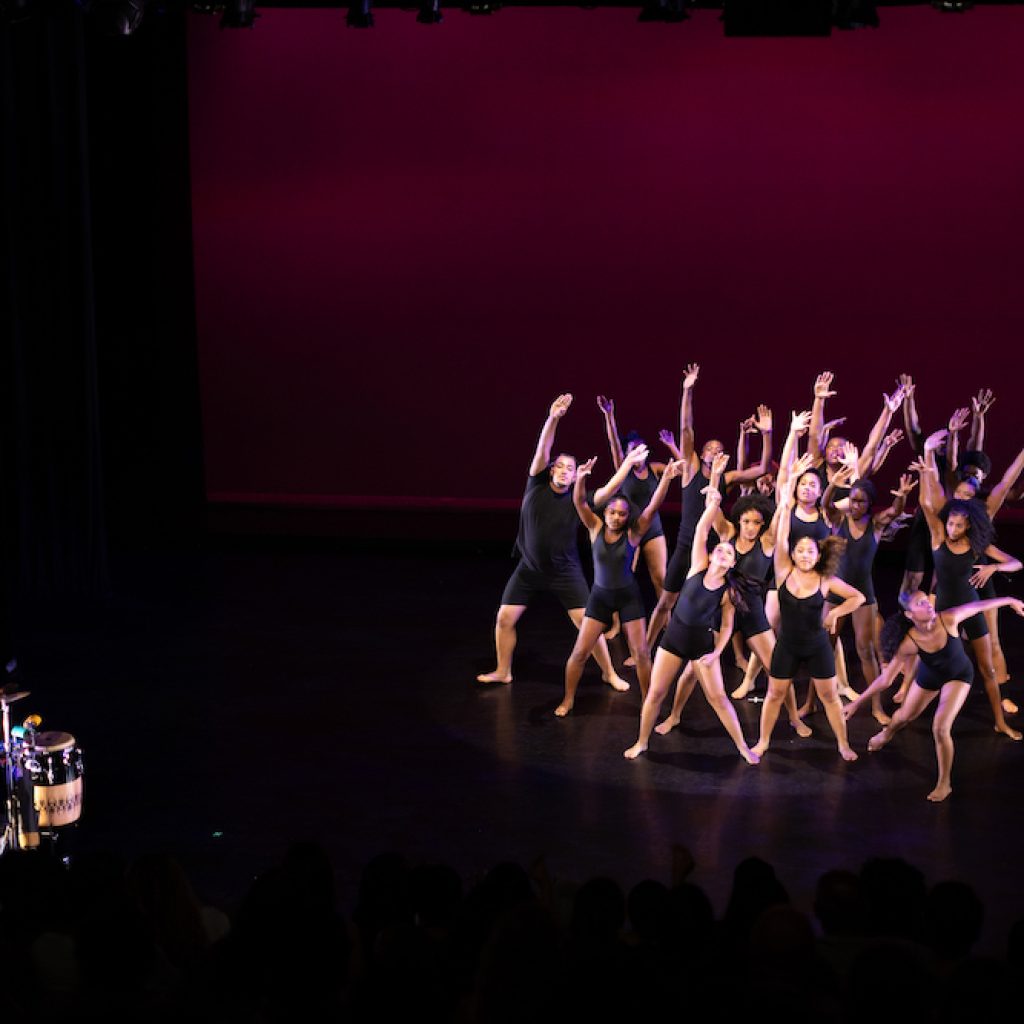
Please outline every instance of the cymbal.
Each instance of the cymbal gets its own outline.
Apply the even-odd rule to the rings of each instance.
[[[24,690],[19,691],[11,690],[0,690],[0,698],[4,702],[10,704],[15,702],[30,695],[30,691]]]

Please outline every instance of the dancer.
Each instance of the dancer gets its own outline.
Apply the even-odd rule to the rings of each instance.
[[[937,431],[924,442],[925,461],[914,465],[919,472],[921,483],[921,506],[929,527],[936,580],[935,608],[940,611],[974,602],[979,598],[975,587],[984,584],[995,571],[1014,572],[1022,569],[1022,564],[991,543],[993,533],[991,521],[979,502],[954,499],[944,503],[934,453],[945,438],[948,431]],[[1005,721],[991,649],[988,626],[982,613],[963,620],[963,629],[970,642],[994,716],[995,729],[1015,740],[1022,739],[1022,733],[1011,728]],[[984,554],[991,560],[987,565],[979,563]]]
[[[641,541],[640,547],[655,593],[655,598],[660,600],[667,564],[667,544],[659,514],[655,512]],[[666,464],[645,461],[635,464],[621,486],[621,492],[635,508],[643,509],[650,503]],[[615,417],[614,400],[598,395],[597,403],[603,414],[614,469],[619,469],[624,457]],[[645,443],[638,433],[630,432],[626,439],[626,453]]]
[[[938,611],[923,591],[908,595],[901,595],[902,611],[888,620],[883,631],[883,656],[890,659],[886,668],[859,697],[843,710],[847,717],[852,716],[864,702],[891,684],[901,671],[907,679],[914,676],[914,661],[920,659],[916,675],[906,698],[889,723],[869,741],[868,750],[877,752],[899,731],[920,715],[937,696],[940,700],[932,723],[938,770],[937,784],[926,798],[934,803],[945,800],[951,792],[951,772],[954,755],[951,728],[968,695],[973,678],[973,669],[959,637],[959,627],[972,618],[1002,607],[1011,607],[1017,615],[1024,616],[1024,601],[1007,597],[976,601]]]
[[[692,664],[704,693],[742,757],[750,764],[758,764],[759,758],[747,745],[734,709],[725,692],[719,658],[731,633],[735,609],[748,609],[748,596],[756,584],[735,571],[736,553],[731,544],[720,542],[708,555],[707,537],[721,501],[721,494],[712,482],[705,489],[705,509],[696,525],[691,551],[691,565],[665,634],[655,656],[650,687],[643,703],[637,742],[623,752],[626,759],[634,759],[646,750],[660,707],[674,679],[687,662]],[[716,618],[721,613],[717,644],[715,638]],[[716,462],[723,469],[726,455]]]
[[[887,509],[872,515],[871,510],[877,498],[874,484],[865,478],[853,482],[857,460],[856,448],[849,444],[843,457],[846,463],[833,477],[823,497],[825,514],[836,535],[844,539],[846,544],[837,572],[838,576],[865,596],[865,603],[856,609],[852,616],[856,647],[865,684],[876,678],[880,672],[876,653],[878,638],[876,633],[877,605],[872,576],[872,570],[880,539],[885,528],[903,512],[907,497],[918,482],[909,474],[901,475],[899,487],[891,492],[895,499]],[[872,704],[872,714],[883,725],[888,723],[889,717],[882,709],[880,695],[876,694]],[[840,511],[836,505],[835,494],[848,486],[847,511]],[[843,628],[839,622],[837,633]]]
[[[837,537],[827,537],[819,543],[806,535],[790,546],[790,510],[795,504],[794,488],[812,463],[813,456],[806,452],[797,462],[791,483],[780,496],[781,511],[778,520],[774,562],[779,598],[781,624],[771,662],[767,697],[762,709],[760,737],[752,751],[760,757],[766,752],[785,694],[803,664],[810,673],[813,688],[824,707],[842,758],[848,762],[858,757],[849,745],[838,694],[834,655],[827,633],[834,633],[840,619],[864,604],[864,595],[834,575],[846,543]],[[822,621],[825,595],[831,591],[842,597],[842,603],[831,609]]]
[[[478,683],[512,683],[512,660],[517,638],[516,625],[532,599],[543,592],[552,593],[561,603],[577,628],[582,624],[589,591],[580,563],[576,539],[579,521],[570,493],[576,474],[576,461],[572,455],[560,454],[552,461],[551,454],[558,423],[565,416],[572,402],[572,394],[561,394],[552,403],[537,443],[521,508],[516,550],[520,559],[504,590],[496,618],[495,639],[497,665],[494,671],[477,675]],[[601,670],[603,680],[617,690],[626,691],[630,685],[615,673],[605,641],[601,638],[594,649],[593,655]]]
[[[681,473],[682,461],[668,464],[644,511],[632,522],[630,502],[622,494],[611,497],[604,509],[603,519],[595,514],[585,500],[585,478],[591,474],[596,459],[591,459],[578,468],[573,494],[574,507],[590,535],[594,562],[594,582],[574,648],[566,664],[564,698],[555,711],[556,716],[566,717],[572,709],[584,665],[604,631],[610,626],[616,612],[635,664],[642,697],[648,693],[651,665],[651,658],[645,642],[645,613],[642,596],[634,574],[635,555],[668,490],[669,481]],[[648,452],[643,444],[633,448],[619,466],[617,474],[599,493],[619,486],[619,477],[634,473],[637,466],[645,464]]]
[[[698,456],[695,446],[693,419],[693,391],[700,372],[699,364],[689,364],[684,375],[680,408],[680,456],[686,464],[682,476],[682,509],[676,546],[667,566],[663,592],[651,617],[647,638],[649,648],[653,648],[675,605],[689,572],[694,532],[702,510],[701,494],[710,481],[712,463],[715,457],[725,451],[721,441],[711,440],[705,443]],[[763,405],[758,407],[755,424],[762,437],[762,454],[758,463],[741,471],[729,471],[723,478],[723,491],[734,485],[755,481],[768,470],[771,455],[772,413]]]

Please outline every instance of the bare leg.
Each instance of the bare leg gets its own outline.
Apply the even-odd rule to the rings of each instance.
[[[637,742],[623,753],[627,759],[634,759],[646,751],[652,730],[662,703],[673,681],[683,664],[682,659],[659,647],[654,658],[649,689],[642,706],[639,731]]]
[[[612,622],[610,626],[608,626],[603,634],[605,640],[608,641],[613,639],[619,635],[620,631],[620,622],[618,612],[613,612]]]
[[[835,676],[829,679],[812,679],[813,687],[824,708],[828,720],[836,737],[838,749],[841,756],[845,761],[852,761],[857,760],[858,756],[849,745],[845,720],[843,716],[841,702],[838,695],[838,682]]]
[[[627,681],[619,677],[615,670],[608,650],[607,643],[602,635],[598,640],[591,653],[602,674],[602,679],[616,690],[622,692],[628,691],[629,685]],[[568,611],[569,616],[578,629],[583,625],[585,608],[575,608]]]
[[[688,662],[686,667],[677,681],[672,707],[669,715],[659,724],[654,728],[659,735],[667,735],[680,723],[683,710],[693,692],[697,682],[697,676],[692,662]]]
[[[731,693],[731,697],[736,700],[742,700],[754,691],[756,680],[763,666],[755,652],[751,649],[746,666],[743,679],[738,687]]]
[[[679,597],[679,592],[662,591],[662,594],[651,617],[646,638],[647,646],[653,657],[657,643],[661,633],[666,626],[672,611]]]
[[[641,549],[654,590],[656,600],[660,602],[663,593],[664,581],[667,565],[667,545],[665,536],[650,539]],[[628,667],[636,667],[637,663],[632,655],[623,662]],[[648,652],[650,654],[653,649],[653,643]]]
[[[742,635],[738,632],[734,632],[731,639],[731,642],[735,664],[741,671],[746,672],[748,665],[748,659]]]
[[[762,708],[760,724],[760,734],[758,742],[753,748],[753,752],[759,756],[763,756],[768,749],[772,732],[776,723],[781,708],[786,698],[786,691],[792,691],[792,680],[782,680],[769,676],[767,695]]]
[[[498,610],[495,629],[495,639],[497,666],[493,672],[477,675],[477,681],[483,683],[512,683],[511,667],[513,654],[517,640],[516,625],[526,609],[526,605],[501,605]]]
[[[645,641],[645,623],[643,619],[637,619],[625,623],[623,628],[630,651],[635,665],[642,698],[646,698],[649,691],[652,663]]]
[[[876,752],[886,745],[895,734],[919,716],[936,696],[936,692],[923,689],[916,684],[912,684],[909,689],[907,697],[903,704],[892,717],[889,723],[878,733],[868,741],[868,751]]]
[[[719,718],[743,759],[749,764],[753,765],[759,763],[760,755],[750,749],[746,742],[735,710],[725,691],[719,658],[715,657],[708,665],[702,659],[694,663],[698,679],[706,697]]]
[[[999,631],[998,609],[990,609],[984,613],[989,630],[992,659],[998,685],[1003,686],[1009,679],[1009,675],[1005,655],[1002,648]],[[1016,713],[1019,709],[1015,703],[1007,698],[1002,698],[1003,713],[1010,714]]]
[[[857,608],[852,615],[857,652],[865,685],[868,685],[876,679],[881,672],[876,655],[875,632],[876,609],[874,605]],[[871,695],[872,716],[883,726],[889,722],[889,715],[883,711],[880,692]]]
[[[605,623],[589,617],[584,617],[573,649],[567,661],[565,669],[565,687],[563,700],[554,712],[557,717],[566,717],[572,709],[576,693],[585,664],[605,629]]]
[[[933,721],[933,734],[935,742],[938,771],[937,785],[927,796],[928,801],[939,802],[947,798],[951,792],[951,771],[954,755],[954,747],[951,734],[951,728],[969,693],[969,685],[961,681],[949,681],[941,687],[939,702]]]
[[[845,616],[838,628],[835,641],[836,672],[838,685],[838,693],[848,700],[855,699],[858,695],[849,682],[849,677],[847,661],[845,654],[845,647],[839,634],[845,620]],[[871,676],[869,681],[873,680],[876,676]]]
[[[1011,728],[1005,720],[991,654],[990,639],[987,635],[970,641],[984,685],[985,691],[993,711],[995,731],[1001,732],[1015,740],[1021,740],[1022,733]]]
[[[766,666],[770,666],[775,644],[774,634],[769,630],[750,638],[748,642],[752,651],[760,662]],[[812,730],[802,722],[798,712],[795,694],[792,686],[785,686],[784,701],[790,724],[801,738],[806,738],[812,735]]]
[[[924,571],[905,571],[901,584],[900,592],[906,594],[912,594],[922,589]]]

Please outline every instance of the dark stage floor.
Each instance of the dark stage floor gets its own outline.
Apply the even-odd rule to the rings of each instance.
[[[881,753],[847,766],[839,758],[821,713],[812,720],[814,738],[798,741],[783,720],[765,763],[754,769],[743,764],[699,693],[690,703],[682,728],[668,738],[654,736],[649,755],[629,763],[620,754],[637,734],[638,693],[613,694],[589,668],[572,717],[563,721],[553,717],[573,630],[555,605],[531,608],[522,624],[513,686],[479,687],[473,676],[491,665],[492,616],[510,563],[489,547],[402,555],[263,546],[203,553],[122,557],[115,566],[116,598],[88,615],[54,617],[33,629],[20,651],[30,698],[17,705],[17,718],[38,710],[48,727],[73,732],[86,753],[86,805],[77,840],[81,846],[137,850],[173,847],[206,897],[230,905],[294,838],[316,838],[332,852],[344,892],[351,896],[360,866],[375,852],[395,847],[415,858],[450,861],[468,877],[502,859],[545,859],[553,874],[577,880],[608,873],[627,885],[648,876],[668,880],[672,843],[689,845],[697,861],[695,877],[722,911],[736,862],[753,853],[770,860],[799,905],[809,910],[814,881],[828,867],[857,867],[872,854],[899,854],[924,869],[930,882],[958,876],[977,885],[988,907],[986,946],[1001,949],[1009,922],[1024,912],[1019,875],[1024,836],[1019,791],[1024,778],[1024,746],[996,735],[979,686],[957,722],[953,797],[941,806],[925,801],[936,772],[928,716]],[[1004,617],[1010,667],[1024,665],[1024,623]],[[850,728],[854,746],[862,752],[875,723],[864,714]],[[741,702],[738,712],[752,743],[761,705]],[[890,571],[878,589],[886,595],[896,587]]]

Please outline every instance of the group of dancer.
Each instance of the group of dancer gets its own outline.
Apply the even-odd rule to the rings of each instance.
[[[734,469],[721,441],[695,445],[693,406],[700,368],[692,363],[683,375],[678,444],[669,430],[658,435],[672,455],[665,463],[653,463],[643,438],[632,432],[621,443],[612,400],[598,397],[615,471],[604,485],[587,494],[597,458],[579,464],[565,452],[552,457],[558,424],[571,407],[572,395],[562,394],[552,403],[530,466],[517,541],[518,564],[503,593],[495,626],[496,669],[477,677],[480,683],[511,683],[517,623],[535,595],[550,592],[562,603],[579,632],[566,664],[564,695],[554,714],[570,715],[586,661],[593,656],[605,682],[618,691],[630,688],[615,670],[605,638],[621,632],[643,697],[637,741],[623,753],[630,760],[646,751],[653,731],[672,731],[697,683],[745,762],[756,765],[766,753],[783,704],[798,736],[812,735],[803,718],[820,701],[843,760],[856,761],[845,720],[866,704],[883,727],[867,745],[877,751],[938,697],[933,727],[939,778],[927,799],[940,802],[951,793],[952,727],[975,675],[960,634],[970,642],[998,732],[1021,739],[1004,717],[1018,709],[999,692],[1008,675],[998,636],[998,608],[1007,607],[1024,617],[1024,602],[992,591],[992,576],[1019,570],[1022,563],[993,544],[992,518],[1011,495],[1024,466],[1023,449],[994,488],[984,486],[992,465],[982,449],[991,392],[982,391],[941,430],[924,437],[919,424],[913,379],[903,374],[882,408],[862,450],[833,432],[844,420],[825,421],[825,402],[836,395],[831,372],[816,377],[810,410],[793,414],[777,466],[772,463],[773,417],[766,405],[741,424]],[[879,542],[912,519],[899,611],[882,625],[871,573]],[[768,677],[757,742],[749,746],[724,684],[720,658],[732,639],[744,678],[732,698],[749,695],[762,668]],[[907,438],[917,454],[882,511],[872,477],[905,434],[890,421],[902,407]],[[658,511],[677,477],[681,484],[681,518],[674,552],[669,556]],[[865,688],[860,695],[850,686],[840,632],[850,617]],[[587,587],[576,538],[581,522],[591,537],[594,586]],[[635,571],[642,555],[657,599],[649,621]],[[902,676],[892,717],[882,708],[881,693]],[[797,678],[810,678],[806,703],[798,709],[793,684]],[[760,434],[759,460],[748,465],[747,438]],[[919,508],[914,518],[905,511],[906,500],[920,483]],[[676,689],[670,716],[655,724],[674,681]],[[727,518],[722,497],[739,491]],[[970,441],[961,453],[960,435],[971,422]]]

